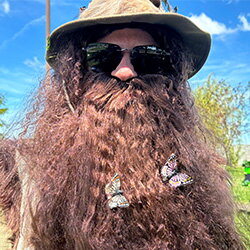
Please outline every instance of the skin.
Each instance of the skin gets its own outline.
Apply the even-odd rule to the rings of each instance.
[[[135,46],[148,45],[158,45],[150,34],[140,29],[136,29],[126,28],[122,29],[116,30],[104,37],[97,42],[100,42],[111,43],[119,45],[122,49],[131,49],[135,47]],[[138,76],[137,72],[135,71],[133,66],[131,63],[129,51],[124,51],[123,56],[119,64],[116,68],[116,69],[111,72],[111,75],[121,80],[122,81],[127,81],[133,78]]]

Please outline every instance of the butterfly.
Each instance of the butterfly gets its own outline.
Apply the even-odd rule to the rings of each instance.
[[[161,172],[160,172],[163,182],[168,181],[171,187],[178,187],[186,185],[192,183],[193,181],[192,177],[191,177],[184,173],[179,173],[178,168],[177,156],[176,155],[172,153],[165,164],[161,169]]]
[[[111,182],[106,185],[105,188],[105,192],[107,196],[108,200],[108,205],[110,208],[111,209],[119,207],[121,208],[125,208],[129,206],[129,204],[126,198],[122,195],[123,193],[124,192],[120,189],[121,185],[120,180],[120,176],[116,173],[111,180]]]

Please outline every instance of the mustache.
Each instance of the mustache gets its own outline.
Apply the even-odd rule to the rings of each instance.
[[[146,75],[133,78],[127,81],[121,81],[120,79],[107,75],[104,73],[96,73],[94,74],[90,74],[86,80],[85,83],[87,87],[82,99],[88,102],[88,104],[92,104],[96,106],[98,110],[102,107],[102,108],[106,107],[112,103],[116,103],[116,108],[117,107],[122,107],[120,106],[131,104],[130,100],[144,102],[146,98],[157,99],[163,99],[159,102],[163,102],[169,97],[167,93],[171,82],[165,78],[159,75]],[[112,104],[113,108],[115,108]]]
[[[120,79],[105,73],[101,73],[87,72],[85,76],[82,81],[82,85],[83,85],[87,82],[91,83],[91,84],[90,88],[92,85],[96,85],[102,83],[104,84],[105,89],[114,89],[118,88],[121,89],[125,89],[129,88],[131,89],[146,90],[153,87],[159,87],[163,82],[165,86],[170,87],[172,86],[172,81],[164,76],[157,74],[140,75],[136,77],[129,79],[126,81],[121,81]]]
[[[143,113],[149,120],[153,117],[163,116],[161,117],[168,117],[168,119],[178,131],[184,129],[183,124],[180,118],[181,117],[180,110],[183,110],[183,107],[178,110],[177,106],[183,104],[178,104],[178,102],[182,103],[180,94],[174,86],[174,82],[166,77],[159,75],[145,75],[142,77],[137,77],[125,82],[113,77],[110,77],[102,73],[96,75],[91,89],[87,91],[84,97],[83,106],[87,107],[89,105],[94,106],[96,111],[112,113],[114,112],[119,116],[124,117],[124,113],[129,114],[133,117],[140,117]]]
[[[75,82],[66,82],[66,88],[64,88],[62,93],[67,97],[65,99],[67,104],[73,113],[78,109],[77,113],[81,114],[83,107],[89,104],[95,106],[97,110],[108,108],[117,110],[118,108],[126,108],[133,103],[140,103],[144,105],[148,101],[145,99],[151,99],[156,104],[162,107],[166,106],[166,100],[169,99],[174,91],[174,81],[165,76],[157,74],[150,74],[136,77],[123,82],[120,79],[104,73],[96,73],[88,71],[83,74],[77,85],[71,83]]]

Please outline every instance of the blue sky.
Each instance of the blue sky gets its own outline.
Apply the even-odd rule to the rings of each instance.
[[[45,4],[46,0],[0,0],[0,53],[1,57],[0,64],[0,94],[4,96],[6,106],[9,110],[2,118],[8,125],[18,115],[22,114],[21,108],[32,91],[38,86],[39,82],[43,77],[45,69],[45,62],[44,58],[45,50]],[[246,85],[250,78],[250,0],[169,0],[172,6],[178,6],[178,13],[188,16],[199,26],[203,29],[211,33],[213,41],[211,51],[208,60],[202,70],[190,80],[190,84],[194,87],[204,81],[210,73],[214,73],[214,76],[219,80],[223,79],[229,82],[233,85],[239,82]],[[87,6],[90,1],[78,0],[51,0],[51,30],[66,22],[77,18],[79,11],[79,7]],[[250,136],[245,136],[242,141],[250,144]]]

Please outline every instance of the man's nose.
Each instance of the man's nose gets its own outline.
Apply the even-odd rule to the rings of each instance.
[[[129,53],[127,53],[125,52],[119,64],[116,68],[116,69],[111,72],[111,75],[115,77],[120,79],[122,81],[126,81],[135,77],[138,76],[131,62]]]

